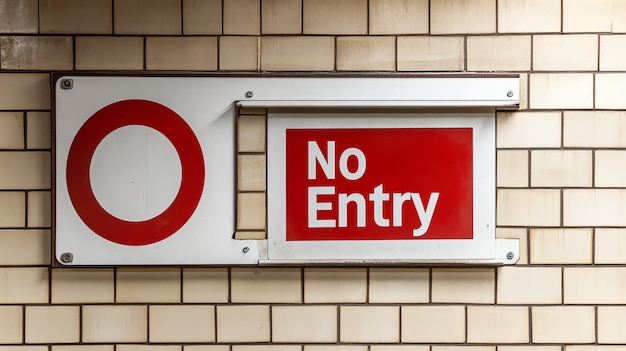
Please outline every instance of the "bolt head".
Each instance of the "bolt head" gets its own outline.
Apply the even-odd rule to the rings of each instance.
[[[242,250],[243,253],[245,253],[249,252],[249,247],[244,247]]]
[[[60,85],[62,89],[72,89],[73,87],[73,80],[71,79],[63,79]]]
[[[508,260],[512,260],[515,256],[513,252],[508,252],[506,256],[506,257]]]
[[[252,91],[248,91],[245,93],[245,97],[247,98],[251,98],[253,97],[253,93]]]
[[[513,97],[514,94],[513,91],[509,90],[507,93],[507,97]]]
[[[71,263],[73,260],[73,254],[68,252],[69,253],[65,253],[61,254],[60,258],[61,262],[66,263]]]

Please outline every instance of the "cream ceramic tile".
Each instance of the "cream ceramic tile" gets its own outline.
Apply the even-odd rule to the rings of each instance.
[[[528,73],[521,73],[519,74],[520,86],[520,98],[519,109],[527,109],[528,107]]]
[[[223,33],[226,35],[260,35],[260,0],[230,0],[223,2]]]
[[[240,305],[238,306],[217,306],[217,342],[270,342],[270,307],[266,305]]]
[[[30,151],[5,151],[0,153],[0,162],[3,166],[0,170],[0,189],[50,189],[51,185],[51,167],[50,152]]]
[[[531,229],[530,234],[530,255],[532,264],[588,264],[592,263],[592,233],[591,229]]]
[[[51,234],[49,230],[0,230],[0,265],[47,265],[51,263],[50,252]]]
[[[0,109],[5,110],[33,110],[50,109],[50,78],[48,73],[0,73]]]
[[[564,302],[568,304],[622,304],[626,301],[626,297],[623,293],[626,283],[626,270],[622,267],[566,267],[564,270]]]
[[[302,347],[299,345],[233,345],[232,351],[301,351]]]
[[[0,304],[41,303],[48,303],[48,271],[47,267],[33,267],[31,268],[0,268],[0,286],[4,287],[0,291]]]
[[[266,231],[262,230],[247,230],[245,231],[239,231],[235,232],[235,234],[234,238],[238,240],[258,240],[267,239]]]
[[[110,303],[114,302],[114,273],[113,269],[88,269],[82,268],[76,269],[62,268],[62,269],[52,269],[52,278],[51,291],[52,303]]]
[[[397,38],[397,67],[398,71],[460,71],[464,69],[465,46],[463,37],[442,37],[424,36],[406,37],[402,36]]]
[[[573,150],[532,150],[530,154],[531,162],[531,173],[530,178],[531,187],[592,187],[593,168],[591,151]]]
[[[27,113],[26,122],[26,147],[29,149],[51,149],[51,118],[49,112],[38,112],[34,111]]]
[[[0,227],[25,227],[25,215],[26,217],[25,208],[26,207],[25,200],[25,194],[22,192],[0,192]]]
[[[40,33],[53,34],[111,34],[113,21],[112,16],[112,0],[92,0],[88,1],[78,0],[41,0],[39,6],[39,11]]]
[[[396,41],[395,37],[388,37],[383,36],[379,37],[337,37],[337,70],[355,71],[360,70],[394,71],[396,67]]]
[[[340,326],[339,330],[340,338],[340,342],[352,342],[359,343],[363,342],[380,343],[388,343],[399,342],[400,330],[400,306],[340,306]]]
[[[467,306],[467,343],[529,343],[529,314],[528,307],[522,306]]]
[[[47,191],[32,191],[27,193],[28,204],[27,223],[27,227],[51,227],[51,193]]]
[[[265,115],[240,115],[238,119],[238,151],[243,152],[264,152],[266,143],[266,119]]]
[[[366,302],[367,292],[367,273],[366,269],[356,268],[305,268],[304,279],[304,303],[324,303],[329,302],[333,303],[342,302]]]
[[[595,246],[594,263],[599,264],[626,264],[626,255],[623,254],[626,252],[626,229],[618,228],[597,228],[595,231]]]
[[[595,77],[595,107],[598,109],[622,109],[626,108],[626,103],[623,98],[618,92],[625,90],[626,88],[626,73],[617,73],[613,74],[607,73],[598,73]]]
[[[584,343],[591,343],[595,342],[595,323],[594,308],[591,306],[557,306],[549,307],[531,307],[532,311],[532,343],[567,343],[571,344]]]
[[[270,302],[277,303],[301,303],[302,296],[301,285],[301,268],[231,268],[231,301],[237,303],[249,303],[253,302],[260,303]]]
[[[597,311],[598,337],[598,342],[604,344],[622,344],[626,343],[626,307],[622,306],[600,306]]]
[[[229,285],[228,280],[228,270],[225,268],[183,268],[183,303],[209,303],[228,302]]]
[[[594,179],[596,187],[626,187],[626,178],[622,175],[626,174],[626,151],[622,150],[598,150],[595,152],[594,163],[594,169],[595,175]]]
[[[266,187],[266,159],[265,155],[238,155],[238,191],[265,191]]]
[[[432,302],[459,303],[494,303],[495,274],[495,270],[490,268],[434,268],[432,271]]]
[[[390,0],[369,0],[369,34],[424,34],[428,33],[429,27],[429,7],[428,0],[404,0],[400,1]]]
[[[424,303],[429,301],[429,270],[424,268],[370,268],[369,275],[369,303]]]
[[[520,147],[524,148],[537,147],[561,147],[561,114],[557,112],[498,112],[496,121],[497,125],[497,148],[516,148]]]
[[[0,351],[48,351],[48,346],[0,346]]]
[[[181,34],[182,28],[181,7],[181,0],[124,0],[124,1],[114,1],[114,34],[121,34],[173,35]]]
[[[24,120],[23,113],[19,112],[0,112],[0,149],[24,149]]]
[[[0,306],[0,344],[17,344],[22,343],[23,333],[23,310],[22,306]]]
[[[584,70],[598,70],[598,35],[535,35],[533,38],[533,70],[538,71],[561,71]]]
[[[80,324],[80,306],[26,306],[25,315],[25,343],[74,343],[79,342]]]
[[[497,189],[497,212],[496,217],[497,225],[520,226],[559,226],[561,217],[561,199],[560,190],[544,189]]]
[[[496,346],[468,346],[464,345],[462,348],[463,351],[496,351]],[[439,346],[433,345],[432,347],[432,351],[454,351],[459,350],[458,346]]]
[[[622,226],[626,225],[626,217],[622,216],[626,208],[626,189],[567,189],[563,191],[563,225],[576,227],[585,226]]]
[[[230,347],[227,345],[184,345],[183,348],[184,351],[230,351]]]
[[[562,349],[560,345],[545,346],[527,345],[523,345],[519,346],[498,346],[497,350],[500,351],[528,351],[526,350],[535,351],[562,351]],[[571,346],[567,346],[568,348]]]
[[[370,351],[430,351],[430,347],[427,345],[371,345],[370,347]]]
[[[297,343],[332,343],[337,342],[337,319],[338,307],[323,305],[306,305],[302,306],[272,306],[272,340],[275,342],[286,343],[290,342]]]
[[[76,38],[76,70],[143,70],[144,61],[144,39],[141,37],[101,37],[81,36]]]
[[[261,70],[268,71],[330,71],[334,69],[335,59],[335,41],[333,37],[317,36],[277,37],[268,36],[261,38],[261,55],[260,62]]]
[[[518,33],[541,32],[559,32],[561,28],[561,0],[498,0],[498,33]]]
[[[102,343],[113,342],[117,343],[128,342],[147,342],[148,318],[146,306],[132,305],[88,305],[82,307],[82,341],[89,343]]]
[[[497,187],[529,187],[529,152],[526,150],[497,150]]]
[[[563,0],[562,8],[563,26],[563,32],[608,32],[612,31],[613,23],[614,0],[598,0],[591,2],[584,0]]]
[[[497,304],[557,304],[562,302],[561,275],[561,269],[557,267],[499,267],[497,273]]]
[[[496,27],[496,0],[484,0],[464,1],[460,2],[455,0],[430,0],[430,30],[431,34],[495,33]]]
[[[3,11],[0,14],[0,33],[37,33],[38,29],[38,14],[39,10],[38,5],[38,0],[4,0],[0,2]]]
[[[183,24],[183,33],[186,35],[218,35],[222,33],[222,0],[182,0]]]
[[[155,343],[188,342],[215,342],[215,306],[190,305],[186,306],[182,305],[158,305],[149,307],[149,341]]]
[[[368,5],[367,0],[344,0],[340,1],[328,0],[303,0],[303,28],[304,34],[367,34]]]
[[[626,53],[622,49],[626,44],[626,35],[600,35],[600,54],[599,69],[602,71],[621,71],[626,70]]]
[[[259,45],[259,38],[255,36],[222,36],[219,40],[219,64],[220,70],[244,70],[253,71],[258,69]]]
[[[181,351],[183,346],[173,345],[116,345],[116,351]]]
[[[563,142],[565,147],[587,147],[610,148],[622,148],[626,147],[626,134],[621,132],[622,128],[626,128],[626,112],[620,111],[569,111],[564,112],[563,131]]]
[[[114,345],[58,345],[56,346],[52,346],[52,351],[114,351]]]
[[[467,71],[526,71],[530,69],[531,61],[531,36],[500,36],[471,36],[467,38]]]
[[[264,34],[300,34],[302,31],[302,0],[261,0],[261,32]]]
[[[264,229],[266,225],[266,197],[265,193],[239,193],[237,199],[238,199],[237,206],[237,230],[246,229]]]
[[[593,74],[587,73],[535,73],[530,75],[530,90],[529,105],[531,109],[589,109],[594,107],[594,79]]]
[[[170,268],[156,268],[152,269],[132,268],[118,268],[117,272],[116,297],[116,302],[163,302],[172,303],[181,301],[180,291],[181,289],[181,273],[180,269]]]
[[[466,315],[464,306],[443,305],[439,306],[432,305],[430,306],[401,306],[401,341],[404,343],[414,342],[419,343],[437,343],[441,342],[450,343],[461,343],[465,342],[466,326]]]
[[[527,229],[523,228],[496,228],[496,238],[509,239],[518,239],[519,247],[519,259],[516,265],[521,265],[528,264],[528,236]]]
[[[4,70],[71,70],[73,67],[73,47],[72,38],[68,36],[4,36],[0,38],[0,67]]]
[[[146,38],[146,69],[151,70],[217,70],[217,37],[167,37],[150,37]]]
[[[368,351],[367,345],[304,345],[303,350],[304,351],[359,351]]]

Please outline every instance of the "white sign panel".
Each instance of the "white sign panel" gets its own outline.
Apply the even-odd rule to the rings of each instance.
[[[60,264],[71,266],[92,265],[208,265],[255,264],[267,259],[266,240],[234,240],[235,224],[235,124],[236,106],[266,107],[274,106],[515,106],[519,101],[518,79],[509,77],[452,79],[448,78],[311,78],[255,76],[251,77],[220,76],[210,77],[121,77],[65,76],[55,82],[54,210],[55,255]]]
[[[495,231],[495,111],[471,111],[460,113],[347,113],[335,114],[323,113],[309,114],[275,113],[268,116],[268,261],[278,263],[285,261],[365,262],[402,261],[452,261],[475,260],[511,262],[517,261],[517,249],[512,247],[507,251],[496,246]]]

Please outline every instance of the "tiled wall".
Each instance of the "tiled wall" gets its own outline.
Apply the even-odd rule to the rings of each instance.
[[[455,351],[626,351],[626,339],[626,223],[626,0],[0,0],[0,351]],[[521,73],[522,108],[497,113],[497,236],[520,239],[521,259],[517,266],[494,268],[160,268],[52,269],[50,253],[51,201],[50,72],[55,70],[150,71],[315,71],[506,72]],[[239,239],[264,237],[264,212],[255,211],[264,201],[264,111],[243,112],[239,122]]]

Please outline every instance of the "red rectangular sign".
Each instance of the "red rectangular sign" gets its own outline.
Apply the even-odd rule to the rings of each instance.
[[[286,129],[286,241],[327,240],[393,240],[422,239],[473,239],[473,169],[472,128],[370,128],[366,129]]]

